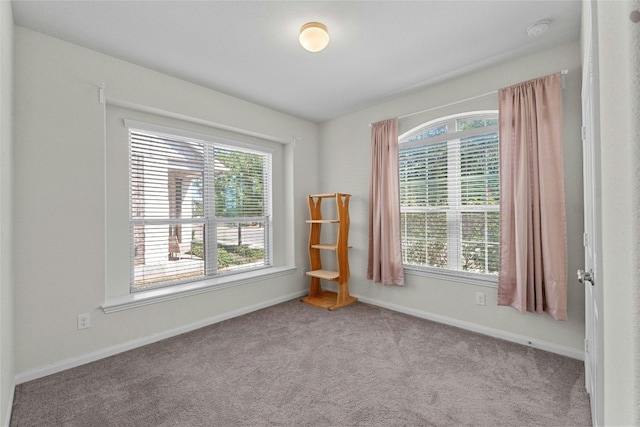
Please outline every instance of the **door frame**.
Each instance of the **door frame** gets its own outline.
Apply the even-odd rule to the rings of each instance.
[[[602,316],[599,312],[602,307],[603,289],[601,280],[601,231],[600,194],[601,188],[600,169],[599,84],[598,67],[597,24],[596,13],[597,1],[590,0],[583,3],[584,11],[583,31],[584,37],[582,87],[582,112],[584,211],[584,223],[585,271],[593,270],[593,282],[585,282],[585,345],[585,385],[590,397],[592,420],[593,426],[602,426],[604,421],[604,379],[603,375],[604,357]]]

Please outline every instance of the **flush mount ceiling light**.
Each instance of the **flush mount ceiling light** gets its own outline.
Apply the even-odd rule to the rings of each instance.
[[[317,22],[310,22],[303,25],[300,29],[299,41],[303,48],[311,52],[318,52],[324,49],[329,44],[329,36],[327,28],[324,24]]]
[[[546,20],[542,20],[544,21],[539,21],[529,26],[526,31],[529,37],[536,37],[546,32],[550,24],[550,21]]]

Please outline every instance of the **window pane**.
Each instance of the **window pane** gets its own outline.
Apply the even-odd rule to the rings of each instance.
[[[426,150],[423,146],[413,149],[399,150],[399,170],[400,192],[400,201],[402,206],[407,207],[424,206],[426,202],[427,186],[427,179],[425,154]]]
[[[470,271],[482,273],[495,274],[498,270],[498,254],[499,236],[498,232],[499,224],[499,212],[466,212],[462,214],[462,269],[466,271]]]
[[[413,141],[425,139],[434,137],[448,132],[448,128],[447,124],[442,124],[424,131],[419,134],[415,135],[408,139],[408,141]]]
[[[494,244],[487,244],[488,271],[486,271],[490,274],[499,274],[499,244],[498,243]]]
[[[467,271],[482,273],[485,272],[486,251],[483,243],[476,243],[462,242],[462,263],[463,261],[462,270]]]
[[[133,287],[139,289],[150,287],[168,282],[178,283],[204,277],[204,261],[202,251],[202,240],[199,247],[195,244],[198,238],[202,238],[204,225],[195,223],[186,223],[188,224],[174,225],[165,224],[159,225],[137,225],[132,227],[132,233],[134,237],[134,276]]]
[[[473,118],[466,117],[457,120],[457,127],[458,131],[469,130],[469,129],[480,128],[495,125],[498,123],[498,119],[489,117],[477,117]]]
[[[225,167],[216,170],[215,176],[215,213],[217,217],[237,217],[264,216],[264,168],[265,156],[258,154],[229,149],[215,148],[214,154],[217,161]]]
[[[401,220],[403,261],[406,264],[426,265],[426,214],[422,213],[401,213]]]
[[[221,273],[243,269],[248,269],[263,266],[268,264],[265,248],[265,240],[266,230],[264,221],[257,221],[253,222],[231,222],[219,223],[217,226],[217,239],[218,243],[217,254],[217,261],[218,271]]]
[[[428,255],[427,265],[438,267],[447,267],[447,217],[446,212],[434,212],[427,214],[427,257]]]
[[[403,261],[405,264],[409,264],[439,267],[446,267],[447,263],[447,224],[445,212],[401,213]]]
[[[155,218],[190,218],[192,214],[192,199],[197,198],[196,189],[191,185],[195,181],[202,181],[204,168],[204,157],[202,144],[163,137],[137,132],[131,132],[131,174],[130,178],[131,188],[131,219],[142,218],[148,219]]]
[[[204,217],[204,201],[203,180],[200,178],[196,178],[191,181],[188,193],[189,198],[190,196],[191,217],[197,217],[201,218]]]
[[[399,151],[400,193],[401,205],[406,207],[417,206],[446,206],[448,197],[447,192],[448,167],[447,154],[447,147],[446,143],[429,144],[424,146]]]
[[[466,206],[489,205],[499,205],[499,168],[498,145],[498,133],[483,135],[460,140],[461,186],[461,204]]]
[[[427,160],[426,164],[427,174],[427,206],[446,206],[448,202],[447,187],[448,169],[447,146],[445,142],[440,144],[434,144],[427,146],[426,155]]]

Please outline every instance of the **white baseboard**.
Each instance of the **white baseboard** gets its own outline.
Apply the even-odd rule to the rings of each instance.
[[[15,381],[16,385],[79,366],[120,353],[217,323],[293,299],[308,295],[307,289],[228,312],[191,324],[127,342],[44,366],[16,374]],[[493,337],[537,348],[554,353],[580,360],[584,360],[584,353],[574,348],[565,346],[467,322],[428,312],[357,295],[354,295],[362,302],[433,321],[457,327]],[[13,394],[10,401],[13,402]],[[10,421],[10,412],[8,416]],[[8,419],[5,425],[8,425]]]
[[[385,308],[417,317],[445,324],[489,336],[555,353],[564,356],[584,361],[585,357],[584,352],[574,348],[553,343],[505,331],[484,326],[440,315],[387,302],[352,294],[361,302]]]
[[[15,383],[19,384],[40,378],[111,356],[149,344],[217,323],[274,305],[307,295],[309,291],[305,289],[300,291],[245,307],[225,313],[194,323],[120,344],[76,357],[71,358],[58,362],[16,374]]]
[[[8,408],[4,408],[6,409],[6,415],[3,426],[8,427],[10,426],[10,424],[12,414],[12,410],[14,398],[15,388],[15,384],[10,388],[10,392],[8,402]]]

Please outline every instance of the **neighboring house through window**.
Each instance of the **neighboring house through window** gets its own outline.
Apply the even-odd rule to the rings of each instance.
[[[497,277],[499,257],[499,172],[497,110],[467,113],[442,118],[423,124],[399,137],[399,161],[402,245],[403,263],[406,268],[450,276],[483,278],[489,282],[495,281]]]
[[[172,135],[129,124],[130,164],[130,204],[131,292],[178,284],[271,266],[270,240],[271,218],[271,153],[256,148],[198,139],[181,135]]]

